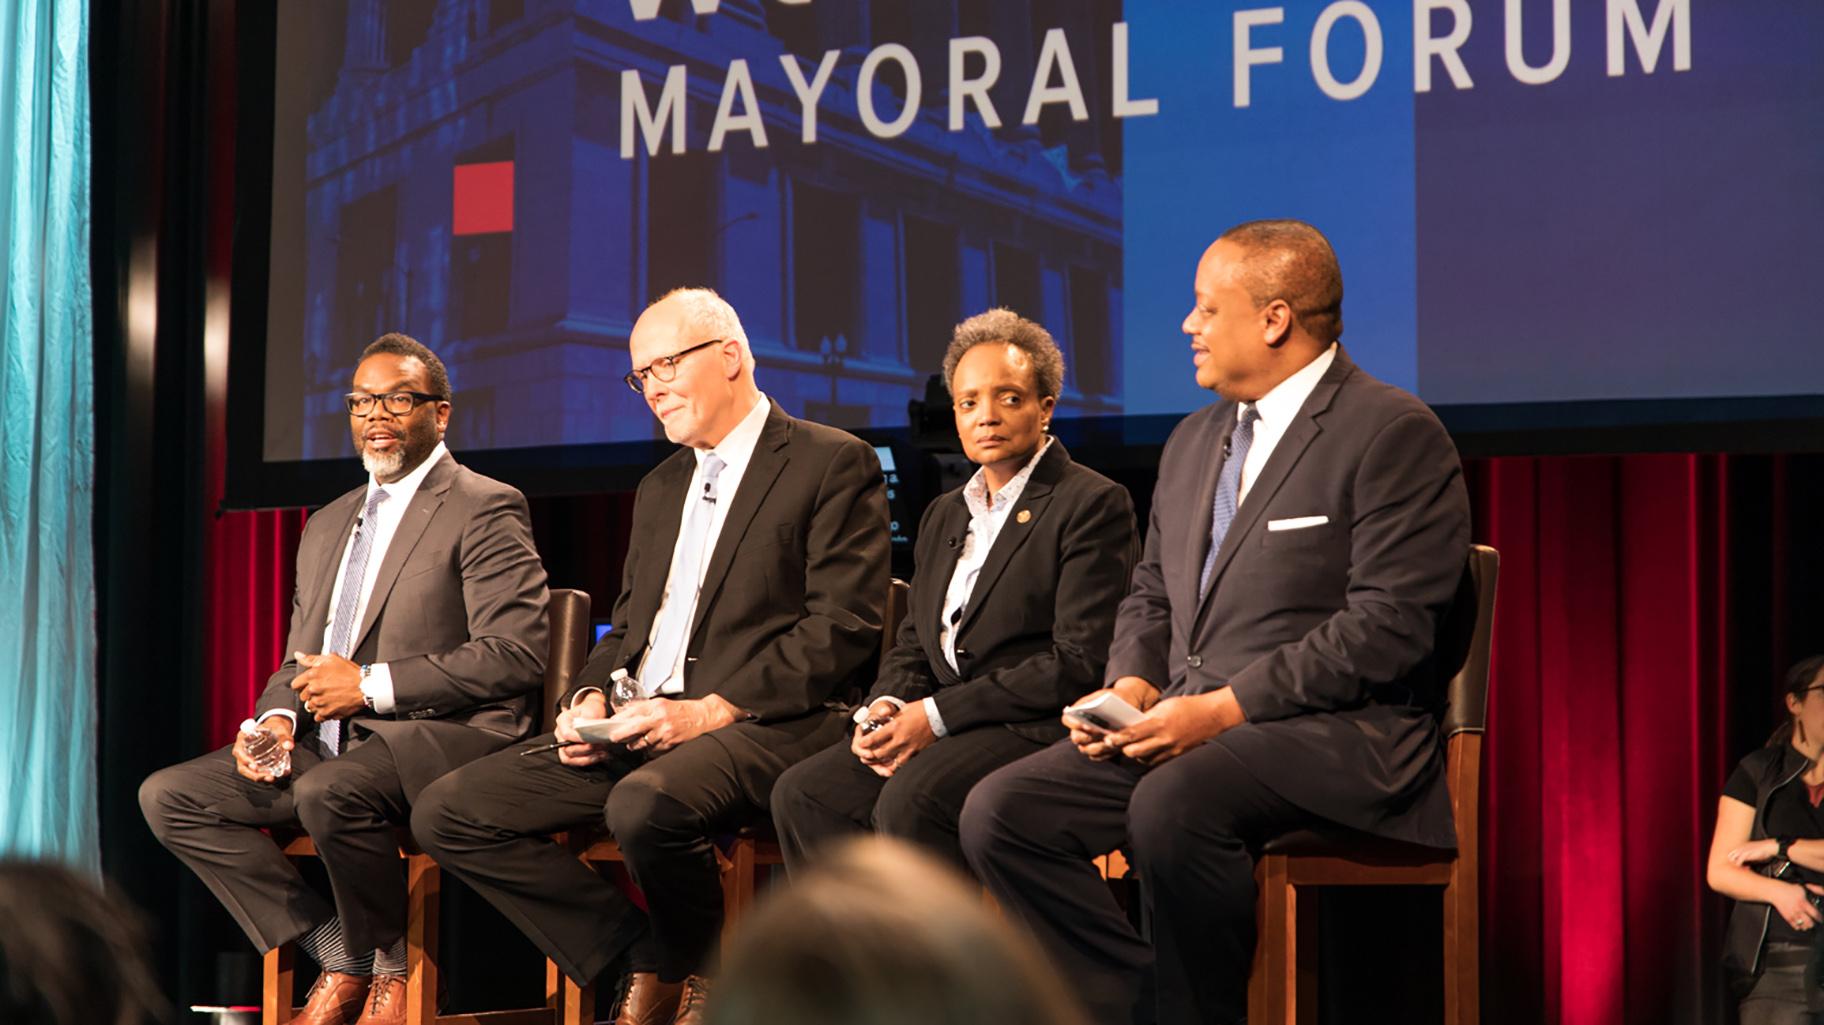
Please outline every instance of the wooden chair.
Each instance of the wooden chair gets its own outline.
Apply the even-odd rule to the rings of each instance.
[[[1451,672],[1442,724],[1447,743],[1446,775],[1459,841],[1456,852],[1390,841],[1362,834],[1344,836],[1301,832],[1268,843],[1256,865],[1258,940],[1249,986],[1249,1022],[1303,1025],[1317,1021],[1317,888],[1330,886],[1423,885],[1443,887],[1444,1020],[1449,1025],[1475,1025],[1479,1020],[1478,849],[1481,748],[1486,719],[1489,660],[1499,556],[1493,548],[1472,545],[1455,606],[1441,633],[1437,657],[1441,672]]]
[[[728,934],[753,905],[762,869],[783,864],[783,855],[769,822],[742,828],[718,844],[716,853],[724,901],[724,935]],[[580,987],[559,972],[554,963],[547,962],[547,979],[560,990],[558,1025],[594,1025],[597,996],[594,984]],[[883,633],[878,662],[883,665],[907,608],[910,585],[896,578],[891,580],[883,616]],[[591,835],[573,835],[559,841],[572,843],[580,860],[596,865],[624,863],[623,855],[612,837]]]
[[[439,976],[437,958],[441,872],[434,860],[417,849],[407,829],[400,829],[400,857],[405,861],[408,880],[406,1013],[409,1025],[551,1025],[557,1016],[559,975],[552,966],[547,969],[547,1007],[529,1010],[450,1015],[438,1015]],[[583,591],[555,588],[549,592],[548,617],[550,632],[544,691],[563,693],[585,659],[590,639],[590,596]],[[263,964],[262,1025],[287,1025],[297,1014],[291,1003],[295,990],[295,948],[286,943],[266,953]],[[291,857],[316,857],[314,844],[308,835],[292,838],[281,847]]]

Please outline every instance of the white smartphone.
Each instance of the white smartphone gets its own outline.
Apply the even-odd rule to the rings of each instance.
[[[1111,692],[1104,692],[1088,700],[1066,707],[1063,712],[1064,716],[1088,729],[1110,732],[1130,726],[1143,718],[1143,714],[1123,698]]]

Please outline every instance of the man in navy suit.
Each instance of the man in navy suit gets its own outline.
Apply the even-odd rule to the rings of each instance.
[[[1118,616],[1105,687],[1145,713],[1139,723],[1109,734],[1073,726],[1070,738],[988,776],[970,795],[960,823],[965,856],[992,893],[1036,932],[1101,1023],[1145,1018],[1152,999],[1162,1024],[1243,1021],[1254,938],[1253,852],[1270,839],[1298,829],[1335,826],[1443,848],[1455,844],[1435,714],[1445,675],[1431,664],[1435,635],[1455,593],[1468,548],[1469,515],[1457,452],[1439,421],[1417,397],[1367,376],[1340,349],[1342,281],[1334,250],[1318,230],[1297,221],[1263,221],[1232,227],[1204,252],[1194,279],[1195,307],[1184,321],[1199,384],[1221,397],[1177,426],[1162,456],[1142,560]],[[1154,927],[1149,945],[1116,906],[1089,859],[1125,845],[1142,877]]]

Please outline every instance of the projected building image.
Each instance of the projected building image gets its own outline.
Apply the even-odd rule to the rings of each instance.
[[[344,456],[349,442],[340,398],[360,347],[384,330],[406,330],[446,356],[460,400],[450,439],[457,448],[508,448],[657,438],[657,425],[624,383],[630,327],[646,302],[674,286],[710,284],[739,310],[757,356],[761,386],[790,412],[846,426],[904,426],[908,399],[922,398],[956,320],[998,304],[1043,322],[1063,345],[1070,366],[1060,416],[1121,413],[1121,129],[1108,110],[1110,29],[1122,12],[1115,1],[1065,5],[909,0],[791,5],[725,0],[714,15],[696,16],[684,0],[666,0],[657,19],[637,22],[627,2],[348,1],[312,15],[341,62],[309,114],[304,162],[301,373],[307,423],[297,458]],[[919,68],[916,118],[889,144],[863,126],[856,90],[867,55],[888,42],[904,46]],[[1003,127],[987,129],[973,107],[959,130],[949,123],[950,40],[992,38],[1002,68],[989,94]],[[638,124],[632,154],[623,155],[624,71],[633,70],[643,103],[658,105],[673,67],[684,67],[682,153],[663,135],[653,155]],[[1052,29],[1088,104],[1086,119],[1054,102],[1030,125],[1020,118]],[[709,147],[731,62],[746,62],[766,138],[738,129]],[[779,60],[790,53],[808,81],[831,50],[839,51],[815,112],[815,142],[804,142],[806,112]],[[902,65],[887,61],[871,77],[870,108],[895,119],[911,89]]]

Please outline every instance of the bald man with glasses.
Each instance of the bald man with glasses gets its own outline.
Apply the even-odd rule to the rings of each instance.
[[[630,547],[608,637],[598,644],[559,716],[555,732],[471,764],[429,787],[413,812],[413,834],[428,853],[497,906],[573,980],[586,985],[614,964],[630,977],[617,1023],[702,1022],[709,959],[720,932],[723,910],[713,838],[765,817],[774,781],[787,767],[846,735],[843,701],[873,673],[889,576],[889,536],[884,474],[872,447],[849,434],[790,416],[756,388],[751,353],[734,310],[711,290],[690,288],[669,294],[642,313],[629,339],[633,370],[626,377],[680,449],[646,476],[636,494]],[[548,838],[552,832],[604,825],[612,834],[645,898],[645,911]],[[609,693],[619,672],[633,689],[608,725],[605,743],[584,743],[576,722],[610,716]]]

